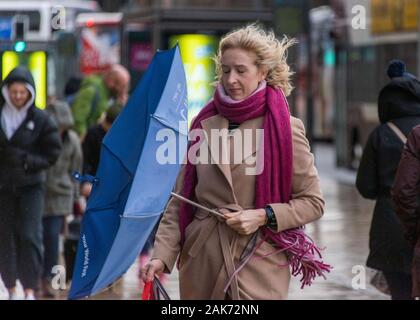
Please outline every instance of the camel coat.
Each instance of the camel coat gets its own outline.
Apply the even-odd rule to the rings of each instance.
[[[153,257],[162,260],[165,265],[165,272],[171,272],[180,254],[179,273],[180,299],[226,299],[224,289],[239,262],[240,257],[252,235],[241,235],[226,225],[223,220],[208,212],[198,209],[193,220],[187,227],[185,233],[185,242],[181,250],[179,226],[178,222],[180,202],[177,198],[171,198],[164,213],[156,235]],[[235,135],[248,131],[253,133],[252,146],[249,150],[245,147],[241,158],[233,161],[233,153],[234,141],[234,137],[212,136],[211,129],[228,129],[228,120],[218,114],[200,122],[206,134],[206,138],[202,140],[205,145],[204,149],[200,148],[199,155],[207,149],[209,162],[219,155],[219,161],[215,164],[196,164],[198,181],[195,191],[197,202],[210,208],[240,207],[244,209],[254,209],[255,189],[255,175],[247,175],[245,169],[256,167],[250,160],[255,159],[257,153],[263,149],[256,129],[262,129],[263,117],[252,119],[242,123],[236,131]],[[303,225],[321,217],[324,209],[324,202],[320,188],[318,175],[302,123],[299,119],[291,117],[291,122],[293,141],[293,161],[292,200],[288,203],[274,203],[270,204],[274,210],[278,226],[278,232]],[[290,273],[285,253],[276,253],[264,258],[260,257],[275,250],[271,244],[264,242],[232,282],[227,292],[230,298],[235,300],[250,299],[286,299],[289,287]],[[182,194],[184,167],[180,172],[174,190],[178,194]],[[223,155],[231,159],[230,164],[220,159]],[[219,145],[214,144],[214,139],[219,139]]]

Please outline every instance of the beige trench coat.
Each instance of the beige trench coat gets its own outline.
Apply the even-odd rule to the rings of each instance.
[[[226,299],[224,289],[238,262],[241,255],[252,235],[241,235],[229,227],[219,218],[205,211],[197,210],[194,220],[188,225],[185,234],[185,242],[181,250],[178,220],[180,203],[178,199],[172,197],[168,204],[157,231],[152,259],[157,258],[163,261],[166,267],[165,272],[171,272],[180,253],[179,278],[181,299]],[[263,117],[243,122],[238,129],[243,133],[245,129],[251,129],[254,134],[251,149],[243,152],[243,158],[233,164],[204,164],[196,164],[198,183],[195,190],[197,202],[211,208],[219,208],[234,204],[246,209],[254,209],[255,175],[245,175],[245,167],[255,167],[255,163],[248,166],[248,157],[255,157],[260,148],[261,143],[256,143],[256,129],[262,128]],[[278,225],[278,232],[303,225],[321,217],[324,209],[324,201],[320,189],[319,180],[302,122],[298,119],[291,117],[293,152],[292,200],[288,203],[275,203],[269,204],[274,209]],[[264,258],[260,256],[273,252],[275,248],[265,241],[253,257],[237,275],[228,290],[229,296],[233,299],[287,299],[290,276],[289,266],[277,266],[287,264],[287,257],[282,253],[277,253]],[[216,149],[211,150],[212,140],[211,129],[228,129],[228,120],[218,114],[200,122],[207,135],[206,139],[209,158],[217,154]],[[174,192],[181,194],[183,182],[183,168],[177,180]],[[219,141],[219,155],[226,154],[228,147]],[[233,138],[217,138],[220,139],[230,139],[230,150],[233,150]]]

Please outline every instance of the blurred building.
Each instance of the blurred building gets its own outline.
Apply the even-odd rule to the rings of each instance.
[[[130,0],[117,0],[119,1],[111,0],[97,0],[97,1],[101,8],[103,12],[118,12],[123,10],[130,2]]]
[[[160,1],[131,1],[125,10],[122,31],[122,63],[128,67],[132,76],[132,84],[135,85],[144,73],[157,49],[166,49],[172,47],[178,43],[180,47],[188,84],[189,117],[190,121],[208,101],[212,97],[214,88],[211,84],[215,79],[213,58],[216,52],[219,39],[224,34],[233,28],[257,21],[267,26],[272,26],[273,17],[271,1],[261,1],[217,0],[209,1],[164,0]]]
[[[292,55],[292,67],[296,72],[294,80],[295,89],[290,99],[293,113],[304,120],[309,138],[316,141],[331,141],[335,143],[336,151],[336,162],[338,166],[356,169],[369,134],[379,122],[377,112],[377,98],[380,90],[389,80],[386,74],[387,67],[391,59],[400,59],[405,61],[409,72],[416,74],[420,66],[418,49],[419,35],[418,17],[420,13],[418,0],[345,0],[313,1],[299,0],[293,1],[279,0],[274,2],[276,6],[274,13],[274,24],[277,34],[285,33],[298,39],[299,43]]]
[[[335,72],[335,113],[337,160],[337,165],[356,168],[361,154],[361,150],[367,140],[368,135],[379,122],[377,112],[377,98],[380,90],[389,80],[386,74],[387,66],[392,59],[399,59],[404,60],[410,73],[416,74],[418,66],[418,30],[419,0],[331,0],[331,7],[334,11],[334,19],[331,31],[331,37],[334,42],[336,59]]]
[[[37,97],[35,104],[42,109],[46,106],[47,96],[60,94],[66,80],[66,75],[71,75],[77,68],[78,55],[76,33],[77,35],[76,18],[80,13],[95,12],[101,9],[95,1],[69,0],[55,1],[39,0],[2,0],[0,4],[0,64],[2,80],[6,77],[10,70],[19,65],[26,65],[31,71],[36,83]]]

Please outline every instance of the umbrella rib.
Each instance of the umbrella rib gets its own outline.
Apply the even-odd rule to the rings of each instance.
[[[178,129],[180,128],[173,128],[171,124],[164,120],[164,119],[153,114],[150,115],[150,116],[167,127],[181,134],[186,136],[188,134],[184,132],[182,132]]]
[[[162,211],[158,212],[153,212],[148,215],[140,215],[136,216],[130,215],[121,215],[121,217],[133,219],[141,219],[153,217],[161,215],[164,212]],[[132,214],[132,212],[129,213]]]

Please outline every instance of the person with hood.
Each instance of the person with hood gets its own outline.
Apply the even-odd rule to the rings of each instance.
[[[16,280],[19,279],[24,289],[26,299],[34,299],[34,291],[37,287],[42,265],[42,218],[45,181],[46,177],[45,170],[55,163],[61,150],[61,142],[57,127],[52,119],[43,111],[35,107],[34,101],[36,96],[34,81],[30,71],[23,67],[17,67],[11,71],[0,87],[0,183],[0,273],[5,285],[9,292],[10,299],[16,299]]]
[[[412,130],[409,135],[401,158],[399,164],[394,184],[391,191],[392,197],[396,205],[396,212],[404,227],[406,240],[412,245],[413,251],[413,260],[412,267],[413,287],[412,296],[420,299],[420,202],[420,191],[419,187],[420,181],[420,124]]]
[[[404,74],[403,68],[400,68],[400,72],[392,73],[391,81],[380,91],[378,102],[378,111],[380,123],[371,133],[364,149],[360,165],[357,173],[356,186],[361,195],[366,198],[376,200],[376,203],[371,224],[369,246],[370,251],[367,261],[367,267],[382,271],[388,284],[392,299],[411,299],[411,271],[412,249],[404,237],[403,228],[395,212],[390,192],[404,145],[404,136],[407,136],[411,129],[420,123],[420,81]]]
[[[56,292],[51,285],[51,281],[54,276],[53,269],[55,265],[58,265],[59,249],[59,237],[65,223],[65,217],[72,213],[74,203],[79,201],[79,185],[72,175],[75,171],[80,172],[82,165],[82,155],[81,144],[77,133],[70,129],[73,125],[73,118],[70,109],[66,103],[62,101],[57,100],[49,104],[46,111],[52,116],[58,126],[62,143],[62,150],[57,161],[47,172],[45,200],[45,207],[43,219],[43,234],[44,256],[42,283],[43,295],[47,297],[54,297]]]

